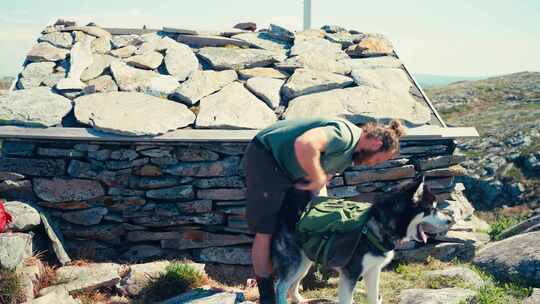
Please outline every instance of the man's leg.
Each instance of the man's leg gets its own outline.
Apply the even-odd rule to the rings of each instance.
[[[270,256],[270,250],[272,234],[256,233],[252,246],[252,260],[254,271],[256,276],[265,278],[266,277],[270,277],[272,273],[272,266]]]
[[[271,250],[270,250],[272,234],[256,233],[252,246],[252,261],[253,267],[256,277],[259,293],[260,304],[275,304],[276,299],[275,298],[274,279],[272,275],[272,267],[270,255]]]

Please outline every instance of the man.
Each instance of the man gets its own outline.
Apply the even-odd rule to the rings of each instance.
[[[280,121],[259,132],[249,146],[246,153],[247,195],[247,219],[250,228],[255,234],[252,250],[252,260],[259,290],[261,303],[275,303],[274,294],[270,250],[271,238],[276,228],[278,217],[295,218],[289,214],[283,214],[283,210],[294,213],[304,208],[313,195],[322,190],[333,175],[340,173],[353,164],[375,165],[392,158],[399,152],[399,138],[404,134],[400,121],[392,121],[389,126],[383,126],[372,123],[367,124],[360,128],[344,119],[313,118],[309,119],[288,120]],[[284,207],[290,204],[296,204],[292,211]]]

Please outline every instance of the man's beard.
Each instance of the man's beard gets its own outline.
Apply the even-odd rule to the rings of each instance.
[[[366,161],[372,157],[374,155],[378,153],[378,151],[369,150],[363,149],[359,150],[361,151],[355,151],[353,154],[353,164],[358,166],[359,165],[366,164]]]

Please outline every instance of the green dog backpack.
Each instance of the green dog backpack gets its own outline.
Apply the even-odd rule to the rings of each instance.
[[[371,204],[326,197],[317,197],[309,203],[296,226],[296,236],[298,241],[306,256],[317,263],[327,266],[333,267],[342,266],[348,262],[360,240],[363,238],[365,224],[369,217]]]

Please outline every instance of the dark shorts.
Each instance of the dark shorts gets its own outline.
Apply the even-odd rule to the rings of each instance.
[[[250,230],[256,233],[274,234],[278,224],[283,223],[293,226],[298,219],[300,214],[303,210],[311,198],[311,192],[307,191],[298,190],[293,187],[293,182],[279,166],[271,153],[258,140],[254,139],[247,148],[245,161],[247,192],[247,220]]]

